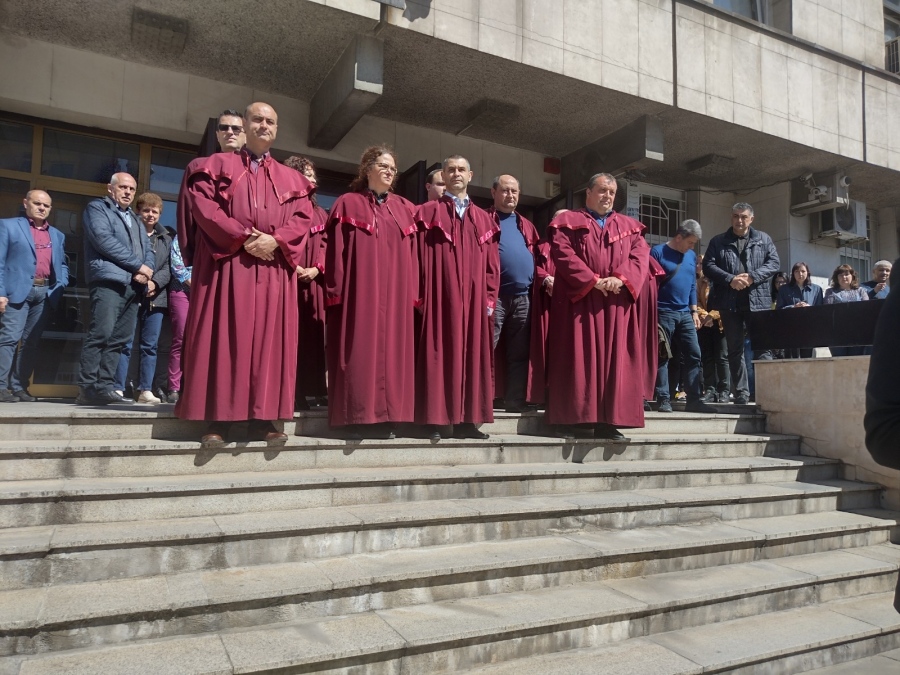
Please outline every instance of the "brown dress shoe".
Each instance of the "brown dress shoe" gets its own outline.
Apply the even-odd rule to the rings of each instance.
[[[262,440],[269,444],[286,442],[288,435],[278,430],[272,422],[260,420],[251,420],[249,425],[248,432],[249,440]]]
[[[221,447],[226,443],[225,438],[230,428],[230,423],[218,422],[214,422],[209,425],[207,432],[201,438],[201,445],[204,447]]]

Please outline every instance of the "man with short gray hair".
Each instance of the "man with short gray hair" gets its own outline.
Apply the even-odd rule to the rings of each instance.
[[[870,300],[879,299],[886,299],[890,291],[890,287],[889,283],[892,267],[892,263],[887,260],[881,260],[876,262],[873,269],[874,278],[860,285],[866,289]]]
[[[739,201],[732,207],[731,228],[711,239],[703,261],[703,273],[712,282],[707,309],[720,311],[727,344],[732,388],[736,404],[747,404],[750,400],[747,365],[744,360],[744,333],[751,312],[769,310],[772,302],[770,280],[780,268],[780,260],[772,239],[765,233],[751,227],[754,217],[753,206]],[[771,353],[759,353],[755,358],[771,358]]]
[[[686,220],[679,225],[674,236],[668,242],[652,247],[650,254],[660,265],[667,274],[659,281],[658,298],[658,324],[665,334],[670,345],[677,344],[684,365],[685,389],[687,396],[686,411],[712,413],[716,410],[702,401],[702,382],[701,355],[697,333],[700,323],[697,305],[696,278],[696,256],[695,249],[702,236],[701,225],[695,220]],[[659,412],[672,412],[671,397],[668,373],[669,359],[661,357],[658,364],[656,387],[656,397]]]

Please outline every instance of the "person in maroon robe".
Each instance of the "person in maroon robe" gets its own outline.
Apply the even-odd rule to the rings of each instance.
[[[198,168],[206,162],[209,157],[198,157],[189,163],[184,172],[179,194],[176,211],[178,241],[183,261],[189,268],[193,263],[193,248],[196,226],[191,215],[189,194],[186,188],[188,177],[194,174]],[[240,113],[232,109],[226,109],[217,117],[216,137],[221,152],[239,152],[246,142],[246,135],[244,131],[244,120]]]
[[[549,340],[550,313],[555,277],[555,266],[551,258],[549,241],[540,241],[535,248],[535,277],[532,289],[531,304],[532,317],[527,400],[538,405],[546,404],[548,375],[546,367],[549,349]]]
[[[413,313],[418,291],[414,207],[410,202],[390,191],[397,172],[397,161],[393,150],[385,146],[373,146],[364,151],[350,192],[341,196],[332,207],[326,228],[325,301],[327,307],[328,407],[331,428],[342,427],[347,439],[394,438],[394,424],[413,421],[415,406],[415,390]]]
[[[556,425],[577,425],[576,433],[611,440],[626,440],[617,427],[644,427],[643,395],[646,384],[647,350],[646,322],[640,320],[636,310],[636,302],[649,280],[649,247],[643,236],[644,226],[636,220],[612,211],[617,185],[614,176],[598,173],[590,179],[586,194],[586,209],[568,211],[553,219],[548,228],[551,255],[556,271],[551,312],[547,422]]]
[[[274,426],[273,420],[289,418],[293,415],[298,333],[298,306],[295,270],[302,260],[305,240],[312,225],[313,209],[309,196],[314,188],[301,174],[276,162],[268,152],[277,134],[277,114],[267,103],[252,103],[245,112],[246,145],[240,153],[217,153],[198,165],[185,180],[194,231],[182,233],[190,241],[192,253],[192,295],[184,341],[184,388],[174,411],[179,418],[213,422],[201,441],[207,446],[222,446],[234,421],[250,420],[249,438],[282,444],[287,437]]]
[[[299,333],[295,409],[300,410],[310,410],[307,397],[323,398],[327,395],[326,370],[325,333],[326,313],[324,291],[324,277],[326,244],[325,229],[328,217],[327,212],[317,204],[314,192],[310,196],[314,209],[314,221],[304,251],[303,261],[296,269],[298,281],[299,303]],[[314,163],[306,157],[292,156],[285,160],[285,165],[298,171],[315,186],[317,181]]]
[[[439,200],[427,202],[419,207],[417,216],[420,275],[420,291],[418,303],[422,316],[416,371],[416,423],[428,425],[430,440],[440,440],[440,426],[454,425],[453,434],[456,438],[487,439],[488,435],[477,428],[477,424],[493,421],[492,330],[491,314],[496,304],[499,287],[499,227],[487,213],[471,202],[466,190],[473,175],[467,160],[459,155],[443,160],[442,172],[447,191]]]

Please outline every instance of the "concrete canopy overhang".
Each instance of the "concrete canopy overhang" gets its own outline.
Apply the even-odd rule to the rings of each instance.
[[[519,109],[514,123],[477,131],[480,139],[556,157],[566,156],[647,114],[657,118],[664,136],[664,160],[642,168],[644,181],[677,188],[742,191],[794,179],[808,170],[821,174],[840,169],[853,176],[853,197],[875,208],[898,205],[897,172],[694,113],[490,55],[397,27],[378,23],[380,4],[372,2],[369,16],[343,11],[321,2],[289,0],[231,0],[227,3],[189,2],[185,0],[146,0],[140,7],[189,21],[190,35],[181,54],[149,53],[131,42],[132,3],[119,0],[83,0],[74,12],[69,0],[33,0],[27,3],[4,2],[0,23],[9,32],[165,69],[250,87],[309,102],[327,74],[356,34],[377,34],[384,42],[384,88],[380,99],[368,110],[369,115],[454,134],[466,127],[470,108],[485,99],[505,102]],[[735,158],[728,172],[702,179],[689,171],[689,163],[710,154]],[[400,160],[405,166],[419,158],[407,157]]]

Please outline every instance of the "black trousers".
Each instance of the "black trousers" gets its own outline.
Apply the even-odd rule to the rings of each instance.
[[[78,385],[86,395],[96,395],[102,392],[113,390],[116,371],[122,350],[134,336],[140,297],[134,284],[126,285],[104,281],[90,284],[91,317],[88,333],[82,347]]]

